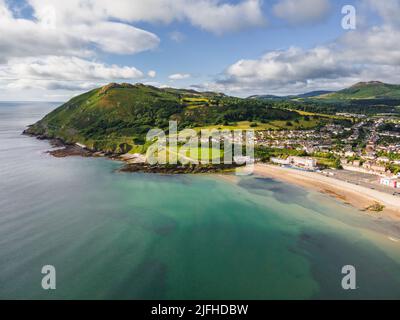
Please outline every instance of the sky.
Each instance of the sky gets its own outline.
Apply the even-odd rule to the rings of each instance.
[[[315,90],[338,90],[362,81],[378,80],[389,83],[400,83],[400,0],[149,0],[0,0],[0,101],[65,101],[76,95],[111,82],[143,83],[160,87],[188,88],[203,91],[216,91],[242,97],[257,94],[272,94],[281,95],[302,93]],[[350,5],[355,9],[355,23],[351,29],[344,28],[342,21],[348,11],[342,13],[343,7]]]

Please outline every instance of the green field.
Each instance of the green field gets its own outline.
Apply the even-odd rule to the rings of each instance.
[[[389,99],[400,99],[400,85],[388,84],[377,81],[372,81],[370,82],[361,82],[354,85],[350,87],[337,92],[322,95],[314,98],[319,99],[336,100],[369,99],[380,99],[384,98]]]
[[[207,162],[211,162],[215,159],[221,159],[225,152],[221,149],[202,147],[189,147],[177,146],[179,147],[166,146],[164,149],[163,147],[159,153],[156,148],[153,153],[153,157],[157,158],[159,162],[164,163],[176,162],[185,163],[197,163],[203,161]]]
[[[343,120],[348,119],[347,117],[343,116],[334,115],[328,114],[318,113],[310,112],[299,110],[292,110],[290,111],[295,111],[299,113],[300,115],[305,116],[310,116],[324,118],[334,119]]]
[[[317,127],[321,122],[317,119],[311,119],[307,120],[303,117],[296,121],[274,120],[270,121],[266,123],[245,121],[241,121],[227,125],[212,125],[193,128],[197,131],[204,129],[213,130],[211,129],[224,130],[249,130],[251,129],[256,131],[273,130],[288,130],[307,129],[311,129]]]

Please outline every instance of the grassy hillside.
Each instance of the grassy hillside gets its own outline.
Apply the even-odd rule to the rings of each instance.
[[[144,144],[144,138],[148,131],[153,128],[167,129],[169,120],[178,120],[179,129],[186,128],[195,128],[211,126],[229,125],[245,121],[249,122],[267,123],[274,121],[292,121],[303,118],[298,113],[286,110],[275,109],[273,104],[264,101],[235,98],[212,92],[202,93],[190,90],[182,90],[169,88],[161,89],[150,86],[112,83],[106,86],[91,91],[74,98],[47,115],[41,120],[28,129],[27,133],[38,135],[48,138],[59,138],[68,143],[80,142],[96,150],[118,152],[141,151],[139,146]]]
[[[387,84],[377,81],[361,82],[346,89],[337,92],[317,91],[312,92],[301,95],[293,96],[279,97],[267,95],[261,96],[251,96],[248,100],[257,100],[268,101],[273,104],[278,108],[295,110],[321,114],[328,114],[333,115],[336,113],[357,113],[369,115],[388,113],[400,114],[400,85]]]
[[[370,82],[361,82],[354,85],[349,88],[336,92],[327,94],[323,94],[315,98],[323,99],[334,100],[342,100],[365,99],[400,99],[400,85],[388,84],[377,81],[372,81]]]

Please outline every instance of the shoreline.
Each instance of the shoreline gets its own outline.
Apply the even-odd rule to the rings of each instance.
[[[325,194],[345,203],[350,205],[375,217],[380,217],[384,216],[400,222],[400,198],[389,194],[350,183],[330,177],[325,176],[318,173],[303,171],[266,164],[256,164],[254,168],[254,174],[263,177],[271,178],[285,182],[290,183]],[[366,209],[377,203],[385,207],[380,211],[373,211]]]
[[[365,212],[370,215],[378,218],[384,216],[400,222],[400,198],[389,194],[322,175],[315,172],[310,172],[281,167],[276,165],[255,163],[253,175],[270,178],[293,184],[325,194]],[[57,158],[73,156],[90,157],[105,157],[113,160],[122,161],[126,164],[118,170],[121,172],[135,172],[169,174],[207,174],[221,176],[232,181],[229,177],[229,172],[241,166],[220,166],[216,168],[212,166],[201,165],[189,167],[189,170],[185,167],[159,166],[150,166],[145,164],[131,163],[123,158],[122,154],[98,152],[82,148],[74,144],[67,144],[60,139],[37,136],[24,132],[23,134],[35,137],[40,140],[48,140],[50,145],[57,149],[47,151],[47,153]],[[377,204],[385,206],[380,211],[369,210],[369,207]]]
[[[206,164],[184,165],[175,165],[161,164],[151,165],[144,162],[136,162],[131,160],[136,157],[126,157],[127,154],[108,153],[100,151],[96,151],[81,147],[76,144],[68,144],[58,138],[49,138],[42,136],[37,136],[27,133],[24,130],[23,134],[33,137],[39,140],[47,140],[54,149],[45,152],[56,158],[74,157],[95,158],[101,157],[116,161],[121,161],[125,164],[117,171],[121,172],[140,173],[154,173],[171,175],[172,174],[227,174],[242,166],[243,165],[231,164],[222,164],[216,165]]]

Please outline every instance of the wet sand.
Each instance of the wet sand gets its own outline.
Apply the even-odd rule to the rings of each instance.
[[[279,180],[315,190],[321,192],[353,206],[358,209],[365,211],[367,213],[378,217],[383,216],[396,220],[400,220],[400,198],[386,193],[349,183],[333,178],[322,175],[318,173],[302,171],[288,168],[284,168],[272,165],[262,164],[256,164],[254,170],[254,174],[266,177],[270,177]],[[378,212],[365,209],[378,203],[384,206],[383,210]]]

